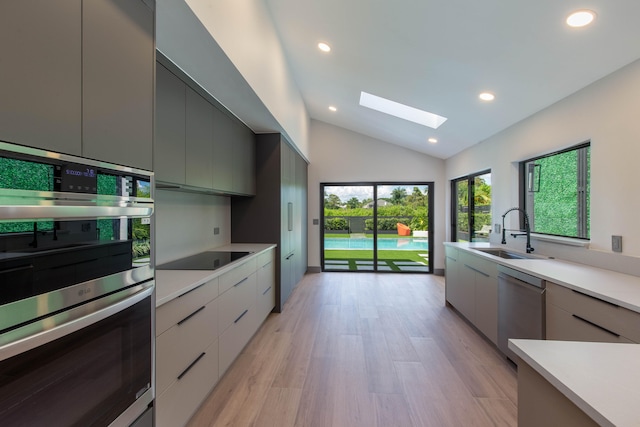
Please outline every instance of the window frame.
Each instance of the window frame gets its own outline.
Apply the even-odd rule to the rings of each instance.
[[[535,224],[535,215],[529,214],[531,226],[531,233],[543,236],[549,236],[586,241],[590,241],[590,217],[589,212],[590,206],[587,202],[589,195],[587,194],[590,189],[590,162],[584,149],[591,147],[591,141],[588,140],[581,143],[559,150],[530,158],[519,162],[519,206],[529,213],[527,202],[529,191],[527,164],[533,161],[566,153],[576,151],[579,159],[579,164],[576,177],[578,191],[577,198],[577,233],[582,235],[574,236],[546,233],[534,230]],[[520,214],[520,229],[524,228],[524,217]]]
[[[451,202],[451,240],[455,242],[459,241],[458,217],[457,192],[457,183],[464,181],[467,181],[467,192],[468,202],[467,200],[468,212],[469,242],[474,242],[475,234],[475,219],[473,213],[475,210],[475,196],[474,191],[475,187],[474,182],[475,178],[484,175],[492,173],[491,168],[453,179],[450,181],[451,197],[450,204]]]

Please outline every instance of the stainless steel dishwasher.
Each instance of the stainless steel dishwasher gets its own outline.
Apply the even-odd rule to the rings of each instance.
[[[498,348],[511,360],[517,364],[517,357],[508,347],[508,339],[516,338],[525,339],[545,339],[545,292],[546,282],[542,279],[502,265],[498,265]]]

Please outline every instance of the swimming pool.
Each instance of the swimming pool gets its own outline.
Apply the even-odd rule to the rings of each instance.
[[[378,250],[428,250],[428,239],[405,238],[399,237],[397,238],[384,238],[378,239]],[[341,250],[356,249],[373,250],[373,238],[324,238],[324,250],[338,249]]]

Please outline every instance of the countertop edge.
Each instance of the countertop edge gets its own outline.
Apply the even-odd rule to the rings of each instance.
[[[539,360],[535,353],[541,353],[541,349],[536,347],[545,347],[550,351],[561,346],[575,348],[571,351],[585,351],[585,347],[591,347],[593,351],[605,349],[612,349],[621,346],[640,346],[639,344],[600,343],[557,341],[510,339],[508,346],[512,351],[560,392],[592,419],[600,425],[605,426],[627,425],[625,417],[605,407],[603,403],[598,404],[588,397],[584,396],[569,384],[552,372],[553,368],[547,367],[544,362]],[[562,360],[558,364],[566,364],[566,369],[571,369],[571,361]],[[616,378],[611,378],[611,382],[616,382]],[[620,363],[620,360],[611,360],[615,362]]]
[[[640,314],[640,277],[568,261],[550,258],[530,259],[505,259],[475,249],[504,249],[504,246],[487,243],[476,243],[444,242],[444,245],[466,251],[474,255],[479,256],[497,263],[543,279],[574,290],[620,306]],[[637,294],[634,302],[624,299],[613,294],[606,289],[594,289],[596,286],[586,287],[579,283],[571,281],[548,272],[544,265],[559,268],[579,268],[593,276],[609,276],[613,279],[622,279],[627,282],[633,282],[633,285],[628,285],[628,292]],[[506,248],[512,252],[520,252],[510,248]]]
[[[201,285],[210,281],[235,268],[239,265],[269,250],[276,248],[277,244],[245,243],[233,243],[208,249],[214,251],[248,251],[253,253],[234,261],[216,270],[155,270],[156,290],[156,309],[165,304]],[[172,280],[167,276],[198,277],[195,279],[189,279],[182,285],[164,294],[161,289],[165,280]]]

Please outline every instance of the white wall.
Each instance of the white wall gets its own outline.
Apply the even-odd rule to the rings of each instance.
[[[210,248],[230,243],[231,226],[230,213],[230,198],[226,197],[161,190],[156,190],[155,197],[155,208],[156,264],[159,264],[201,252]],[[214,235],[214,227],[220,227],[220,235]]]
[[[296,145],[303,156],[308,157],[309,149],[308,133],[309,119],[302,97],[291,74],[279,39],[264,0],[236,0],[230,1],[186,0],[187,5],[191,8],[271,113],[282,127],[285,135]]]
[[[430,156],[403,148],[328,124],[312,119],[310,129],[310,162],[308,170],[308,227],[309,231],[308,248],[308,266],[313,267],[320,267],[320,226],[311,224],[313,218],[320,218],[320,182],[343,182],[392,181],[404,182],[419,181],[434,181],[434,236],[435,254],[434,269],[444,269],[444,259],[442,246],[445,236],[445,188],[447,184],[445,178],[444,161]]]
[[[509,208],[518,205],[517,162],[538,155],[551,152],[589,140],[591,141],[591,241],[589,249],[565,246],[552,243],[533,242],[535,252],[640,275],[640,238],[639,227],[640,199],[637,194],[640,151],[640,61],[636,61],[612,74],[446,161],[446,175],[448,180],[474,172],[490,168],[492,172],[492,207],[493,223],[500,223],[502,213]],[[623,255],[613,254],[611,249],[611,235],[623,235]],[[523,247],[524,239],[509,242],[511,246]],[[492,234],[492,242],[499,243],[499,235]],[[448,218],[450,214],[448,191],[446,207]],[[514,213],[513,222],[518,219]],[[451,238],[447,229],[447,239]]]

